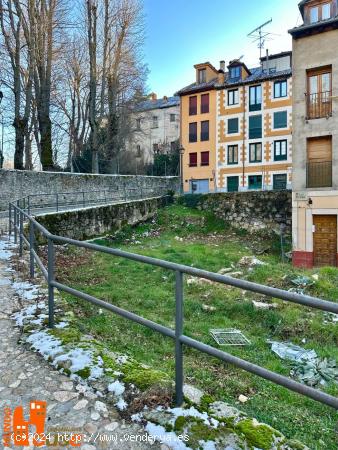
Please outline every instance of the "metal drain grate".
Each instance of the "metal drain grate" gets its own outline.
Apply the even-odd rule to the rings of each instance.
[[[227,345],[230,346],[241,346],[250,345],[251,343],[243,334],[242,332],[236,329],[214,329],[209,331],[211,335],[217,343],[218,345],[223,346]]]

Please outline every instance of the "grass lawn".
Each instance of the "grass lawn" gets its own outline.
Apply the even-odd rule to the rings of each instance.
[[[330,267],[312,271],[295,269],[289,264],[280,263],[279,241],[231,229],[212,215],[182,206],[174,205],[161,210],[156,220],[133,229],[125,229],[110,239],[98,239],[96,243],[217,272],[232,265],[243,272],[242,278],[268,285],[288,289],[292,287],[290,280],[296,276],[318,274],[320,279],[305,291],[309,294],[334,301],[338,301],[338,270]],[[252,300],[267,300],[258,295],[233,288],[206,284],[199,285],[185,283],[184,292],[185,334],[217,347],[208,330],[214,328],[239,328],[250,340],[252,345],[244,347],[222,347],[225,351],[285,375],[289,375],[290,365],[271,352],[266,340],[288,341],[316,351],[319,356],[338,359],[338,324],[330,323],[324,324],[324,313],[275,300],[279,308],[271,310],[258,310],[253,307]],[[238,406],[237,400],[240,393],[249,397],[249,401],[239,407],[251,416],[276,428],[290,438],[298,439],[313,449],[337,449],[337,414],[331,409],[286,390],[236,368],[189,349],[185,349],[185,381],[199,387],[217,399]],[[69,248],[67,256],[74,264],[58,264],[58,279],[97,297],[174,329],[174,286],[175,274],[155,267],[107,255],[85,252]],[[168,372],[174,380],[174,345],[170,339],[109,313],[102,313],[95,307],[66,295],[78,317],[77,326],[85,333],[91,333],[113,350],[124,352],[153,367]],[[236,267],[241,257],[254,255],[268,264],[250,269]],[[338,386],[330,384],[324,389],[333,395],[338,395]]]

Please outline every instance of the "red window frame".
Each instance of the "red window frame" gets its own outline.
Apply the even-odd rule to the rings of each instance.
[[[201,152],[201,166],[209,166],[210,162],[209,160],[210,152],[208,151],[203,151],[205,152]]]
[[[202,94],[201,97],[201,112],[202,114],[206,113],[209,113],[209,94]]]
[[[193,152],[195,153],[189,153],[189,167],[197,167],[198,163],[197,158],[197,152]]]
[[[197,115],[197,96],[192,96],[190,97],[189,98],[189,115]]]

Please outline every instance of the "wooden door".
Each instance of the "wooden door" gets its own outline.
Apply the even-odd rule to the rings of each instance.
[[[314,230],[313,238],[314,250],[314,265],[318,267],[323,266],[337,266],[337,216],[331,215],[317,215],[313,216]]]

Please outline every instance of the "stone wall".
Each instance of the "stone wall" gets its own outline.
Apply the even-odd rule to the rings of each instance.
[[[125,203],[86,208],[64,212],[46,214],[37,217],[38,222],[53,234],[77,240],[85,240],[116,231],[127,225],[136,225],[154,217],[159,208],[165,205],[167,200],[163,198],[153,198],[146,200],[141,200]],[[38,242],[42,242],[40,233],[36,234]]]
[[[8,203],[32,194],[87,191],[99,191],[104,190],[116,192],[117,190],[123,191],[126,186],[129,189],[138,189],[143,188],[144,192],[151,193],[156,196],[160,193],[156,191],[162,188],[178,192],[179,188],[179,177],[159,177],[137,176],[113,175],[76,174],[57,172],[41,172],[10,170],[3,170],[0,170],[0,211],[8,208]]]
[[[251,192],[225,193],[202,195],[199,199],[197,203],[199,209],[212,212],[218,217],[230,223],[237,228],[243,228],[250,231],[269,230],[279,233],[281,224],[285,224],[287,233],[291,233],[292,215],[292,195],[291,191],[253,191]]]

